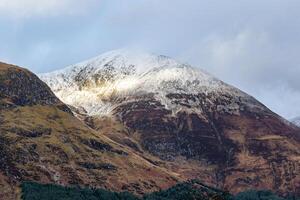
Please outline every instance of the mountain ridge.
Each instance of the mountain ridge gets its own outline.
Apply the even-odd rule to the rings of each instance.
[[[65,103],[70,104],[76,108],[76,116],[92,128],[113,140],[141,153],[148,153],[168,164],[156,164],[166,166],[174,172],[187,179],[197,178],[235,193],[251,188],[259,188],[270,189],[280,194],[286,194],[291,191],[297,195],[300,191],[299,157],[300,130],[270,110],[251,96],[189,65],[179,63],[169,58],[151,55],[141,56],[133,54],[134,62],[123,55],[123,51],[116,51],[97,57],[97,62],[87,61],[68,68],[69,72],[75,72],[65,75],[64,70],[50,74],[40,76]],[[119,73],[123,66],[131,73]],[[57,87],[57,75],[63,83]],[[109,128],[103,127],[103,122],[109,122]],[[126,131],[117,131],[119,126],[123,126]],[[70,83],[69,79],[75,87],[64,87]],[[162,63],[151,61],[163,59]],[[148,69],[143,72],[139,69]],[[84,110],[88,112],[80,112]]]

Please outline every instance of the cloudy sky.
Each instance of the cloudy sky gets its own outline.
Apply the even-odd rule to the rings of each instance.
[[[0,0],[0,60],[24,66],[37,73],[51,71],[93,57],[109,50],[127,47],[136,48],[155,53],[167,55],[202,68],[221,79],[253,95],[273,110],[287,118],[292,118],[300,115],[300,0],[169,0]]]

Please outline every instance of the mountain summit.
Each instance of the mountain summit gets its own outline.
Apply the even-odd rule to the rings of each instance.
[[[70,66],[62,70],[55,71],[51,73],[40,74],[40,78],[46,82],[52,89],[58,97],[66,103],[75,106],[81,106],[91,115],[103,115],[108,114],[114,109],[114,103],[121,99],[130,96],[139,96],[147,94],[153,94],[155,99],[164,102],[165,106],[172,106],[172,104],[166,96],[170,94],[178,93],[183,94],[196,94],[203,93],[207,94],[213,92],[222,95],[234,96],[236,101],[245,101],[248,105],[258,109],[265,109],[265,107],[253,100],[253,98],[233,87],[228,85],[199,69],[176,61],[166,56],[142,53],[138,53],[122,49],[109,52],[84,62]],[[234,109],[235,103],[234,101],[227,109]]]
[[[294,194],[300,194],[300,129],[292,125],[252,97],[236,88],[217,79],[205,72],[186,64],[181,63],[165,56],[158,56],[150,54],[143,54],[122,50],[117,50],[102,55],[88,61],[70,66],[65,69],[46,74],[41,74],[40,78],[46,82],[60,99],[71,107],[75,115],[90,127],[114,141],[129,148],[141,156],[150,155],[156,157],[161,162],[153,162],[155,166],[164,168],[184,179],[192,179],[197,178],[211,185],[217,186],[235,193],[247,189],[270,189],[281,195]]]

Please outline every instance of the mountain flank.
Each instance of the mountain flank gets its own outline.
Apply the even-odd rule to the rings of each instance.
[[[56,97],[47,85],[40,80],[37,76],[25,69],[3,63],[0,63],[0,89],[1,93],[0,100],[1,104],[0,113],[0,199],[17,199],[19,194],[19,185],[25,181],[35,181],[41,183],[53,183],[63,185],[77,185],[110,189],[117,191],[127,190],[139,195],[149,192],[172,186],[180,179],[176,174],[156,165],[152,164],[151,156],[140,156],[129,148],[113,141],[104,135],[97,132],[75,117],[69,108]]]
[[[72,106],[76,116],[100,134],[108,137],[112,140],[128,147],[140,155],[148,154],[160,160],[156,165],[172,171],[184,179],[192,179],[197,178],[207,183],[235,193],[249,189],[269,189],[281,195],[287,195],[291,193],[300,194],[300,129],[285,120],[251,96],[240,90],[221,81],[209,74],[188,64],[178,62],[169,57],[150,54],[139,54],[125,50],[117,50],[109,52],[87,61],[73,65],[58,71],[39,75],[62,101]]]

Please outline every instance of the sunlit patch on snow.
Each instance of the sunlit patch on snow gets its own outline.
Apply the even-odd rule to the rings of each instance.
[[[137,87],[140,83],[141,82],[137,79],[139,78],[133,77],[127,77],[129,78],[122,79],[116,82],[115,87],[116,91],[119,92],[125,92],[129,90],[131,90]]]

